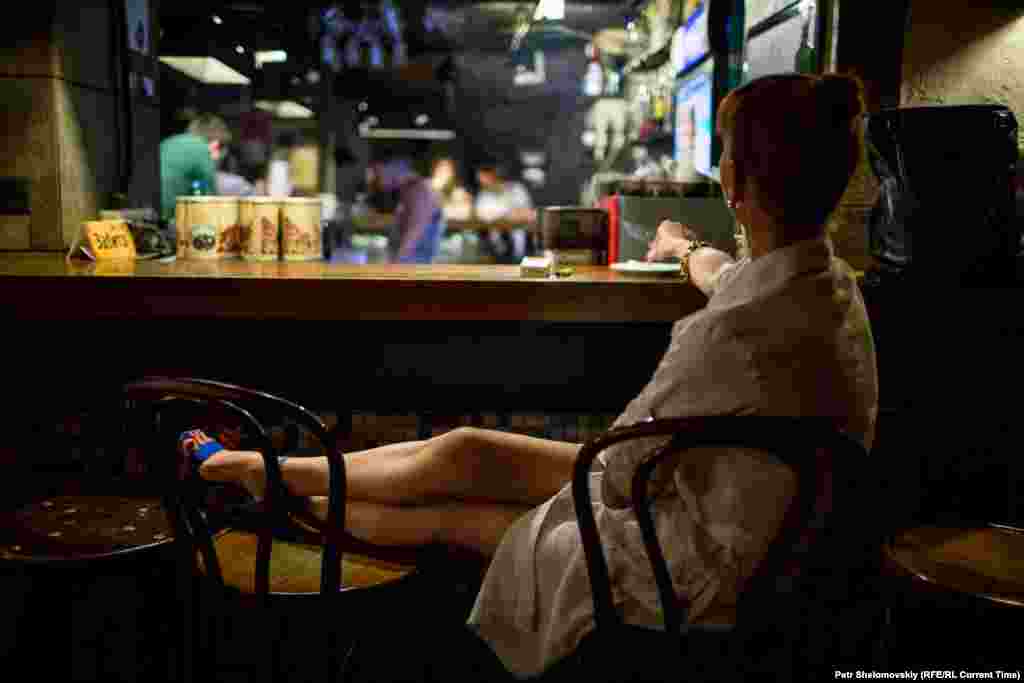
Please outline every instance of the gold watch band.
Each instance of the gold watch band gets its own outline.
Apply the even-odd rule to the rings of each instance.
[[[701,248],[711,246],[708,242],[700,240],[691,241],[686,251],[681,258],[680,271],[680,276],[684,282],[690,282],[691,278],[689,266],[690,264],[690,258],[694,252]]]

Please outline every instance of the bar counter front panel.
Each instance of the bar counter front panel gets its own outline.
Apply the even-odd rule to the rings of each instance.
[[[627,276],[604,267],[576,267],[573,275],[556,279],[522,279],[517,266],[473,265],[344,265],[321,262],[148,261],[67,263],[61,254],[0,255],[0,312],[18,323],[12,350],[34,371],[21,390],[42,400],[56,389],[73,394],[143,374],[174,374],[215,378],[277,392],[312,406],[350,410],[444,410],[619,411],[645,386],[668,344],[672,323],[703,306],[707,300],[697,289],[674,278]]]

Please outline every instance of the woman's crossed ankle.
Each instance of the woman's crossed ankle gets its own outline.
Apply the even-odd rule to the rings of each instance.
[[[220,483],[232,483],[243,487],[252,496],[258,500],[264,495],[266,480],[263,459],[260,453],[255,451],[231,450],[226,449],[200,429],[183,433],[179,445],[182,453],[197,465],[198,474],[203,480]]]

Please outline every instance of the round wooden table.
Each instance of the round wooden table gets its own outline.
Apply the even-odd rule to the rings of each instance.
[[[915,578],[941,590],[948,590],[998,604],[1014,607],[1024,607],[1024,529],[1003,525],[991,524],[986,526],[970,528],[920,527],[905,531],[886,547],[886,555],[890,562]]]
[[[1019,623],[1024,605],[1024,530],[1008,526],[989,524],[963,528],[924,526],[906,530],[885,547],[887,569],[891,575],[890,616],[886,637],[889,665],[896,668],[982,671],[1019,669]]]

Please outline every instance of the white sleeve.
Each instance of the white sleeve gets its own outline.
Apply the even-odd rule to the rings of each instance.
[[[530,209],[534,208],[532,200],[526,188],[521,183],[517,183],[513,186],[514,190],[513,208],[517,208]]]

